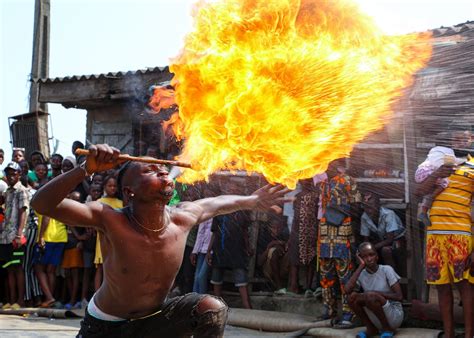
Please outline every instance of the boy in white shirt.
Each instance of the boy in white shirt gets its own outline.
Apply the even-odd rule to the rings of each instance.
[[[400,285],[400,278],[396,273],[391,266],[378,264],[378,257],[377,252],[371,243],[367,242],[363,242],[359,247],[357,257],[359,261],[359,266],[345,286],[345,292],[349,295],[349,305],[354,313],[363,321],[366,326],[367,330],[359,332],[356,337],[363,338],[376,335],[380,332],[382,338],[394,337],[394,332],[402,323],[404,316],[401,301],[403,297]],[[363,292],[353,292],[357,288],[362,287]]]

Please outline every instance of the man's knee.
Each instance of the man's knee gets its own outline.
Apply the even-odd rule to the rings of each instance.
[[[354,306],[357,305],[359,301],[363,298],[363,294],[355,292],[352,292],[348,297],[348,302],[350,306]]]
[[[366,293],[364,299],[367,306],[378,305],[382,306],[384,305],[386,301],[384,297],[374,292],[368,292],[370,293]]]
[[[210,311],[214,312],[219,311],[227,311],[228,307],[227,306],[223,301],[216,297],[210,296],[206,296],[200,300],[197,306],[197,313],[202,314],[203,314]]]
[[[222,337],[227,319],[228,311],[228,306],[219,298],[211,296],[206,296],[197,303],[196,312],[198,316],[196,323],[196,327],[193,334],[198,337]]]
[[[393,252],[391,247],[389,246],[385,246],[381,248],[381,253],[382,257],[392,257]]]

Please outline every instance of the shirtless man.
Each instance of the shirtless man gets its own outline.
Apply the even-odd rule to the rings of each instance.
[[[101,233],[101,243],[103,255],[104,282],[90,301],[78,337],[179,337],[183,336],[206,337],[218,337],[223,335],[227,314],[227,307],[222,300],[208,295],[190,294],[170,299],[166,298],[182,261],[187,234],[193,226],[220,214],[224,214],[246,209],[267,210],[288,200],[284,196],[289,190],[280,186],[265,186],[249,196],[222,196],[181,203],[174,207],[167,206],[175,187],[164,166],[129,162],[122,167],[117,182],[129,206],[118,211],[98,202],[83,204],[65,198],[87,175],[113,168],[118,164],[119,151],[107,145],[90,146],[85,164],[57,177],[39,190],[30,204],[37,212],[59,220],[67,224],[94,227]]]

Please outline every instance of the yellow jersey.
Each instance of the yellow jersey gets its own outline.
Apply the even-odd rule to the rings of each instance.
[[[474,162],[471,160],[461,165],[449,178],[448,186],[442,192],[435,196],[430,211],[430,217],[431,225],[427,229],[428,233],[435,234],[460,234],[471,235],[471,206],[472,196],[474,192]]]

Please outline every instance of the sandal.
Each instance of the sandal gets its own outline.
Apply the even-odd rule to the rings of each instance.
[[[333,326],[334,329],[351,329],[355,327],[354,323],[350,321],[346,320],[342,320],[337,323],[336,322]]]
[[[12,304],[10,309],[13,310],[18,310],[22,307],[17,303],[13,303],[15,304]]]
[[[53,306],[53,305],[56,301],[55,299],[51,299],[53,300],[46,301],[42,303],[41,303],[39,307],[42,308],[49,308]]]
[[[368,336],[366,332],[367,331],[361,331],[356,334],[356,338],[368,338]]]
[[[381,333],[380,338],[390,338],[394,337],[394,333],[389,331],[385,331]]]
[[[279,296],[283,296],[298,297],[298,294],[287,290],[285,287],[274,292],[275,295]]]

